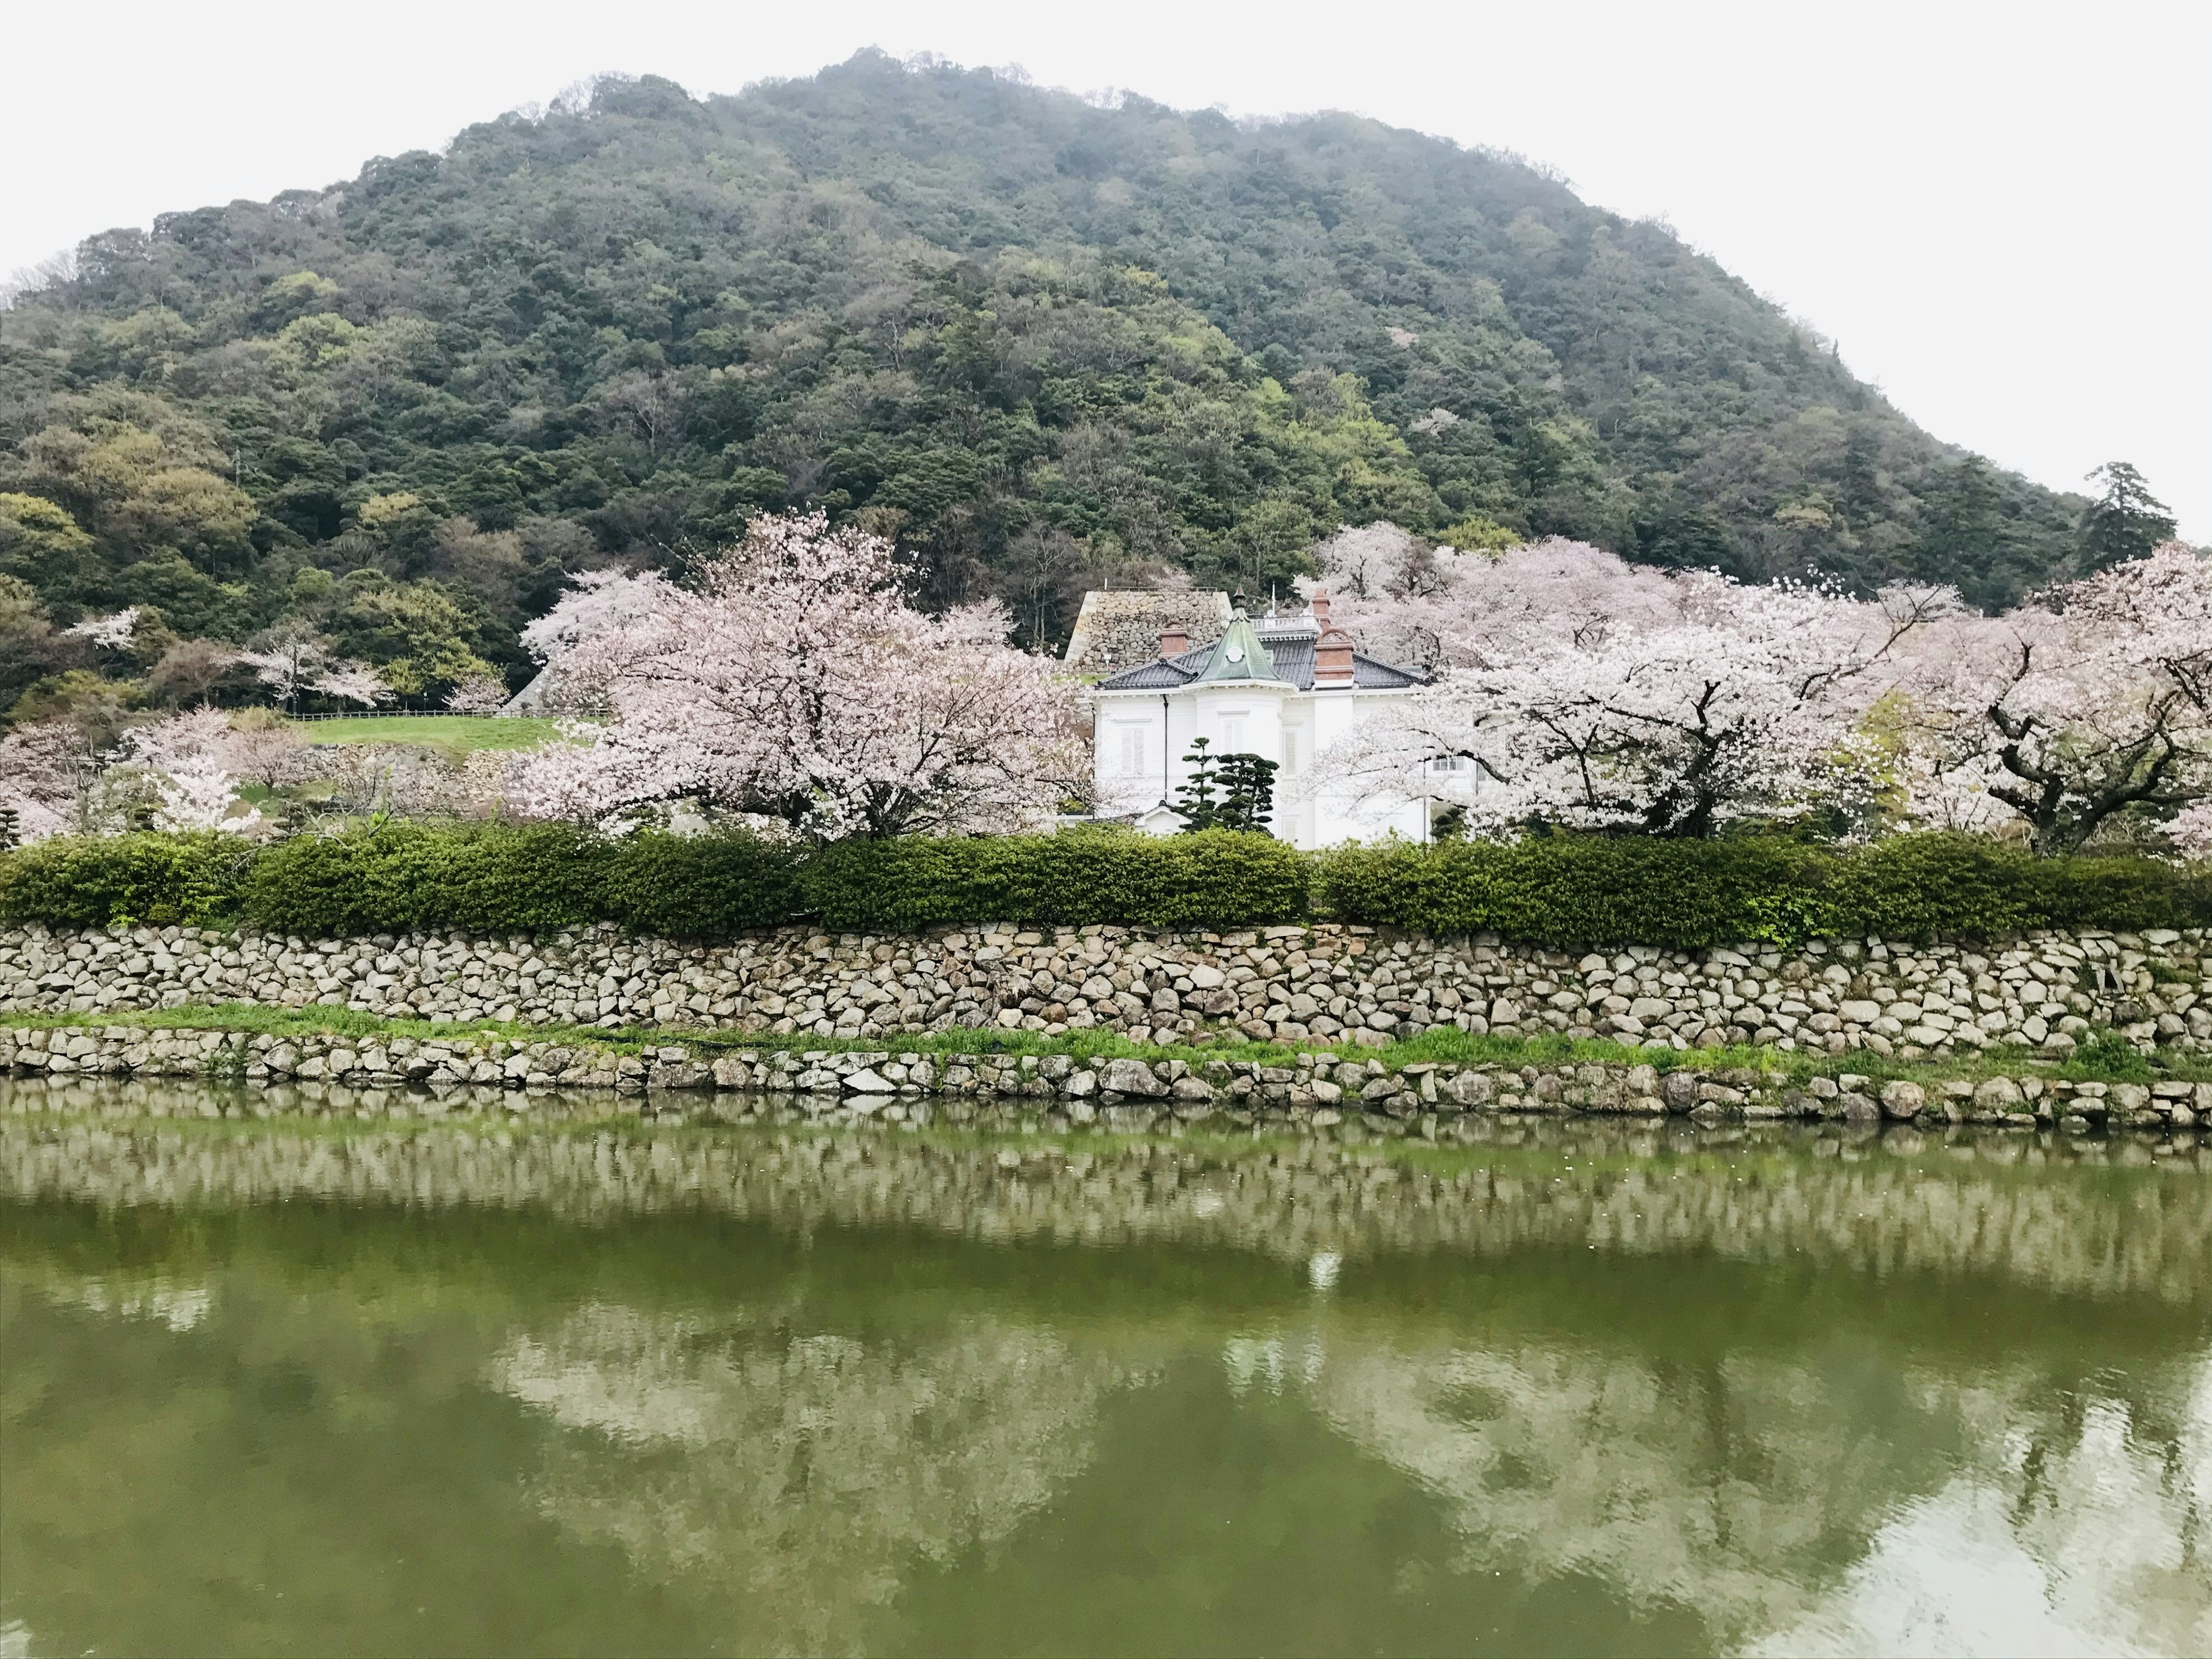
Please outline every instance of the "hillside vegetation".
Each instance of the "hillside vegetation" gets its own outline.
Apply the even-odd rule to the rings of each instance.
[[[348,184],[186,213],[87,242],[76,272],[0,313],[0,626],[29,629],[8,700],[69,657],[32,619],[150,605],[173,634],[237,641],[289,617],[424,697],[489,663],[520,680],[517,628],[550,605],[566,571],[618,558],[677,567],[765,510],[816,506],[898,538],[932,602],[1000,595],[1037,642],[1059,638],[1084,587],[1173,568],[1256,593],[1303,569],[1317,536],[1379,517],[1464,547],[1561,533],[1662,565],[1717,565],[1750,579],[1826,571],[1859,587],[1904,574],[1957,581],[1979,604],[2006,603],[2075,557],[2081,507],[1936,442],[1848,373],[1831,348],[1662,227],[1604,213],[1528,164],[1337,113],[1248,125],[1130,99],[1110,109],[993,74],[863,55],[818,76],[699,102],[665,80],[600,81],[586,100],[471,127],[444,152],[376,160]]]

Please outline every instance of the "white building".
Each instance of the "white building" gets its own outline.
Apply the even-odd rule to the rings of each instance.
[[[1304,849],[1396,835],[1425,842],[1437,802],[1317,786],[1310,774],[1315,757],[1344,738],[1359,720],[1423,684],[1419,673],[1371,659],[1356,651],[1350,635],[1329,625],[1328,594],[1318,592],[1310,611],[1254,621],[1237,610],[1219,638],[1195,647],[1177,629],[1161,634],[1157,660],[1114,675],[1096,685],[1094,769],[1100,816],[1128,819],[1152,833],[1174,834],[1183,823],[1170,809],[1193,769],[1188,758],[1195,738],[1206,738],[1212,756],[1250,753],[1278,763],[1273,833]]]

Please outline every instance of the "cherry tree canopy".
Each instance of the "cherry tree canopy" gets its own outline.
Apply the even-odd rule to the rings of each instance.
[[[2149,556],[2052,589],[2002,617],[1954,615],[1918,641],[1902,687],[1909,700],[1909,786],[1913,815],[1923,822],[1986,830],[2023,828],[2039,851],[2071,852],[2117,821],[2155,823],[2170,817],[2178,844],[2203,846],[2212,788],[2212,562],[2175,542]]]
[[[1494,556],[1412,550],[1395,561],[1354,544],[1364,568],[1330,571],[1345,586],[1337,619],[1381,653],[1432,641],[1433,685],[1372,720],[1323,760],[1318,776],[1350,776],[1419,794],[1455,796],[1474,825],[1496,830],[1526,821],[1703,837],[1737,817],[1787,818],[1868,807],[1883,782],[1888,758],[1857,726],[1886,683],[1879,672],[1917,628],[1956,606],[1941,589],[1895,590],[1870,603],[1802,584],[1748,588],[1712,573],[1669,574],[1633,566],[1595,547],[1553,540]],[[1438,776],[1431,763],[1455,757],[1474,765]]]
[[[543,815],[608,817],[643,805],[688,798],[722,810],[771,819],[812,838],[1013,830],[1041,824],[1084,775],[1072,689],[1056,682],[1050,662],[1005,645],[1008,618],[995,603],[927,617],[907,603],[890,543],[815,516],[756,520],[744,543],[704,565],[694,592],[653,577],[596,579],[535,631],[568,683],[602,695],[612,718],[533,757],[519,780],[525,809]]]

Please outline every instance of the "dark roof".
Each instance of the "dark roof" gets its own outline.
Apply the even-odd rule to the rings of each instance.
[[[1212,656],[1215,642],[1209,642],[1170,658],[1161,659],[1101,681],[1096,689],[1102,690],[1172,690],[1190,684],[1200,677]],[[1275,680],[1301,690],[1311,690],[1314,684],[1314,630],[1297,632],[1272,629],[1262,624],[1257,629],[1272,659]],[[1413,671],[1388,665],[1355,652],[1353,655],[1354,689],[1372,690],[1407,689],[1425,683],[1422,676]]]

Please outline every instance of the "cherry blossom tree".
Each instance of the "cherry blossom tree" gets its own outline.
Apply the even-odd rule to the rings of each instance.
[[[105,649],[127,650],[132,643],[141,609],[134,605],[111,615],[88,618],[62,631],[65,636],[85,638],[96,647]]]
[[[300,781],[310,774],[310,750],[299,726],[264,707],[239,711],[232,716],[226,752],[231,768],[242,777],[271,789]]]
[[[1537,639],[1593,643],[1608,631],[1626,626],[1654,626],[1677,618],[1719,579],[1700,573],[1685,578],[1634,564],[1588,544],[1551,538],[1493,554],[1427,546],[1392,525],[1380,524],[1342,532],[1316,550],[1322,571],[1315,580],[1336,596],[1332,621],[1352,633],[1363,651],[1381,659],[1427,670],[1488,665],[1522,653]]]
[[[264,827],[258,811],[235,813],[236,782],[228,756],[232,737],[222,712],[204,708],[132,728],[112,748],[97,749],[72,722],[54,720],[19,727],[0,740],[0,809],[13,814],[17,839],[27,842],[60,835],[100,836],[119,833],[143,823],[158,829],[258,831]]]
[[[294,708],[301,695],[310,692],[373,708],[393,695],[375,671],[364,663],[337,659],[327,639],[303,627],[285,627],[264,636],[258,648],[241,653],[239,659],[254,669],[260,682],[272,689],[281,704]]]
[[[2177,848],[2191,858],[2212,859],[2212,800],[2198,802],[2179,813],[2167,827],[2169,836]]]
[[[266,827],[257,808],[238,813],[237,779],[231,763],[234,735],[225,714],[211,708],[203,708],[133,729],[125,736],[115,769],[126,777],[135,773],[151,796],[149,820],[153,828],[172,831],[219,830],[234,833],[256,833]]]
[[[528,624],[520,635],[524,647],[545,666],[533,696],[544,707],[556,710],[592,708],[603,704],[606,688],[589,683],[585,670],[616,659],[615,653],[599,652],[577,658],[577,647],[644,626],[673,602],[678,591],[659,574],[604,569],[580,573],[571,578],[571,587],[546,615]]]
[[[963,607],[933,618],[907,602],[890,544],[849,527],[832,531],[820,515],[755,520],[744,542],[704,565],[695,592],[651,577],[601,580],[587,590],[597,615],[620,607],[627,619],[616,626],[581,627],[582,603],[539,638],[570,640],[556,660],[573,683],[602,690],[612,717],[532,755],[518,786],[526,810],[538,814],[601,817],[687,797],[719,810],[770,820],[811,838],[1013,830],[1042,824],[1084,775],[1073,694],[1047,660],[1006,646],[1007,617],[996,604]]]
[[[507,701],[509,694],[504,683],[489,676],[478,675],[461,680],[448,694],[444,702],[445,709],[453,714],[496,715]]]
[[[2202,818],[2191,810],[2212,797],[2212,563],[2176,543],[2151,556],[2052,589],[2002,617],[1954,616],[1919,643],[1901,689],[1908,699],[1911,813],[1921,821],[2001,831],[2021,830],[2041,853],[2072,852],[2102,834],[2152,830],[2175,815],[2184,841]]]
[[[0,809],[12,818],[15,838],[27,843],[59,835],[105,833],[121,826],[121,815],[103,787],[101,757],[71,720],[51,720],[19,726],[0,738]]]
[[[1817,812],[1864,814],[1886,781],[1890,762],[1883,747],[1856,728],[1888,683],[1881,670],[1913,632],[1957,607],[1948,590],[1901,588],[1867,603],[1812,585],[1746,587],[1712,573],[1672,574],[1637,568],[1588,545],[1552,541],[1498,555],[1433,555],[1416,567],[1369,563],[1363,593],[1348,590],[1338,621],[1386,651],[1392,641],[1434,641],[1432,684],[1364,723],[1350,741],[1322,757],[1308,787],[1348,775],[1401,795],[1436,797],[1465,808],[1470,825],[1496,834],[1531,820],[1582,829],[1632,829],[1668,836],[1708,836],[1737,818],[1793,819]]]

